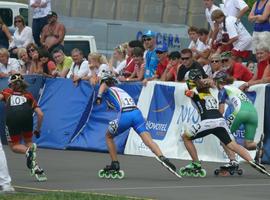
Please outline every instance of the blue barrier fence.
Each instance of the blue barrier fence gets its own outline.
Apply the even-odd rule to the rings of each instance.
[[[83,81],[76,87],[73,84],[71,80],[59,78],[55,79],[46,79],[40,76],[26,76],[26,80],[29,84],[29,91],[31,91],[37,100],[40,96],[39,104],[44,113],[44,119],[41,132],[41,137],[35,140],[40,147],[56,149],[75,149],[97,151],[106,152],[105,134],[108,124],[108,122],[116,117],[116,112],[108,109],[104,101],[100,106],[93,104],[97,93],[98,87],[94,87]],[[270,134],[270,107],[269,103],[270,95],[270,86],[266,86],[265,103],[266,101],[265,110],[264,130],[265,134],[264,146],[266,154],[263,157],[263,161],[270,164]],[[135,100],[137,103],[142,87],[141,83],[127,83],[119,85],[119,86],[128,92]],[[116,138],[116,144],[119,153],[123,153],[128,135],[128,131]],[[0,128],[2,141],[4,144],[6,140],[4,136],[4,121],[5,117],[4,112],[4,104],[0,102]],[[0,79],[0,89],[6,88],[8,86],[7,79]]]

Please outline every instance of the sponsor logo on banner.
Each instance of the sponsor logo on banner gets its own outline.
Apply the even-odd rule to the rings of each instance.
[[[149,110],[147,120],[146,126],[152,137],[157,140],[163,140],[166,135],[167,131],[169,127],[174,113],[175,107],[174,95],[175,87],[156,84],[154,90]]]
[[[237,143],[242,145],[244,144],[244,140],[245,130],[243,125],[240,125],[239,129],[233,133],[232,134],[234,135],[235,139],[237,142]],[[257,95],[255,91],[251,91],[253,92],[245,92],[245,93],[251,102],[254,104]],[[228,106],[225,112],[225,118],[226,120],[233,111],[233,107],[232,106]]]

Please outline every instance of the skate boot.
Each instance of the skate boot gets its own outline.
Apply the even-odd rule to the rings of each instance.
[[[254,159],[256,163],[261,163],[261,159],[263,155],[263,146],[264,134],[262,134],[260,139],[258,143],[257,142],[256,151],[255,157]]]
[[[242,175],[243,174],[243,170],[241,169],[239,169],[239,165],[238,161],[234,160],[230,160],[230,162],[222,166],[220,166],[220,168],[215,170],[214,173],[215,175],[219,175],[219,174],[223,176],[234,175],[236,172],[238,175]]]
[[[177,173],[175,165],[172,163],[171,163],[169,159],[162,155],[163,156],[156,157],[157,160],[166,168],[172,173],[178,177],[179,178],[183,178]]]
[[[32,169],[35,165],[36,155],[36,151],[37,147],[35,143],[33,143],[31,147],[30,146],[26,152],[26,164],[29,169]]]
[[[31,170],[31,172],[30,170],[31,176],[35,176],[36,179],[40,182],[47,181],[47,178],[45,174],[43,169],[41,168],[36,164],[35,165]]]
[[[123,179],[124,177],[124,171],[122,170],[120,170],[120,165],[118,161],[113,161],[112,160],[111,165],[107,165],[104,169],[99,170],[98,174],[99,178],[104,178],[111,179],[109,178],[116,179]]]
[[[261,164],[256,162],[257,161],[249,161],[250,165],[254,168],[261,173],[266,174],[264,175],[270,176],[270,173],[266,170],[265,166]]]
[[[206,170],[202,168],[201,163],[200,161],[194,161],[196,162],[192,162],[186,166],[179,169],[179,174],[182,176],[188,176],[199,177],[197,176],[201,177],[205,177],[206,175]]]

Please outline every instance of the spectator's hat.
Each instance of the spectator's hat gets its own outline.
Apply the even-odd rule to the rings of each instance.
[[[232,57],[232,55],[230,51],[226,51],[226,52],[221,53],[220,57],[221,55],[221,59],[228,59]]]
[[[176,59],[180,59],[181,57],[181,55],[179,51],[174,51],[170,53],[168,57],[169,57],[169,59],[175,60]]]
[[[144,32],[142,36],[143,38],[146,37],[151,37],[152,38],[156,36],[156,33],[150,30],[148,30]]]
[[[156,49],[155,50],[156,52],[160,52],[165,53],[163,52],[168,52],[168,46],[164,41],[163,44],[158,45]]]
[[[47,15],[48,16],[52,17],[50,16],[56,16],[57,18],[57,13],[53,11],[49,11]]]

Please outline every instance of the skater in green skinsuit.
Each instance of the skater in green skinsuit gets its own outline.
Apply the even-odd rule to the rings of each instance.
[[[258,124],[258,117],[256,109],[252,103],[248,98],[245,93],[244,93],[239,89],[231,85],[234,81],[234,79],[228,75],[225,71],[220,71],[215,74],[213,78],[219,91],[218,95],[219,103],[219,111],[223,114],[224,112],[225,104],[229,105],[233,107],[233,111],[227,118],[227,123],[232,133],[239,129],[240,125],[244,125],[245,130],[245,134],[244,147],[249,150],[254,150],[258,149],[257,146],[262,145],[254,142],[256,131]],[[233,166],[238,167],[238,163],[235,159],[235,154],[225,148],[225,150],[228,155],[230,159],[230,163],[228,163],[228,166]],[[255,159],[255,161],[260,163],[260,157],[262,156],[257,153]],[[262,143],[263,135],[262,135],[261,139],[259,143]]]

